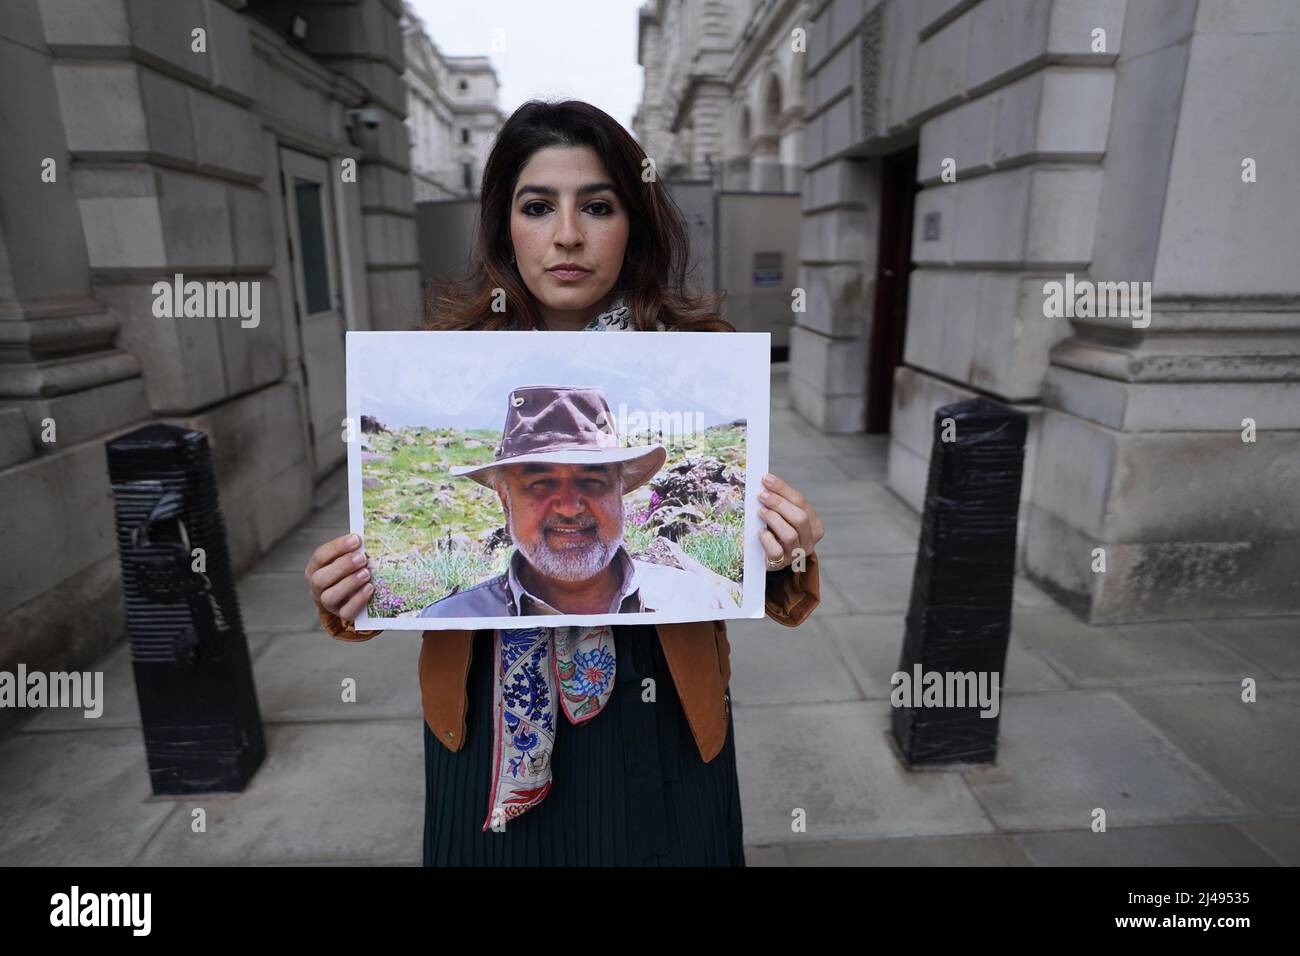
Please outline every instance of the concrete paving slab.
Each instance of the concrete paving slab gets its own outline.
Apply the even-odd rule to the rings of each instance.
[[[243,795],[190,798],[178,802],[181,811],[166,821],[135,862],[146,865],[211,865],[289,863],[307,864],[330,860],[375,861],[420,860],[423,825],[424,785],[422,725],[418,720],[362,721],[268,726],[268,757]],[[207,832],[191,832],[191,809],[201,806],[207,811]]]
[[[1040,653],[1073,684],[1080,687],[1104,687],[1189,682],[1224,681],[1237,682],[1257,669],[1238,654],[1205,637],[1188,624],[1176,622],[1091,627],[1064,610],[1042,611],[1024,608],[1013,614],[1012,635]]]
[[[963,771],[963,777],[1000,830],[1086,830],[1091,824],[1093,808],[1105,809],[1109,828],[1247,816],[1252,809],[1160,733],[1116,693],[1103,691],[1074,691],[1058,693],[1007,696],[1002,703],[999,750],[996,765]]]
[[[989,834],[985,835],[886,839],[866,841],[845,841],[808,846],[793,844],[786,847],[786,855],[791,866],[1032,866],[1031,861],[1010,835]]]
[[[769,432],[769,455],[771,456],[772,450],[780,447],[799,446],[809,434],[806,426],[788,424],[786,425],[774,425]],[[831,450],[829,445],[823,446],[826,456],[830,455]],[[786,456],[787,460],[791,460],[790,456]],[[814,437],[818,434],[814,432]]]
[[[914,512],[891,492],[882,481],[850,480],[841,478],[834,472],[829,473],[823,468],[822,472],[814,478],[802,483],[795,482],[793,478],[788,478],[822,516],[847,514],[889,512],[904,520],[904,524],[920,526]],[[822,462],[832,462],[834,459],[818,459]]]
[[[915,559],[913,554],[889,556],[864,556],[848,557],[828,556],[819,566],[820,579],[824,582],[828,580],[852,613],[864,614],[871,613],[906,612],[909,603]]]
[[[1283,866],[1300,866],[1300,820],[1280,820],[1265,820],[1245,821],[1235,824],[1238,829]]]
[[[246,631],[246,637],[249,643],[250,659],[255,662],[268,646],[271,639],[277,632],[251,631]]]
[[[881,459],[876,453],[865,451],[855,453],[839,451],[833,457],[835,462],[850,479],[878,481],[883,481],[887,480],[888,470],[887,461]]]
[[[920,525],[916,519],[889,511],[871,513],[830,514],[824,521],[826,528],[824,537],[816,546],[817,553],[826,558],[861,557],[883,555],[914,555],[918,547]]]
[[[770,470],[779,473],[780,464],[784,462],[793,462],[810,457],[830,457],[839,453],[836,447],[824,436],[809,424],[806,430],[801,430],[791,427],[773,429],[770,438],[770,448],[769,452]]]
[[[855,456],[865,453],[878,460],[883,464],[887,464],[889,444],[889,435],[858,433],[829,433],[824,436],[836,449],[837,454]]]
[[[735,621],[728,624],[728,636],[732,647],[730,688],[733,706],[791,703],[808,703],[862,699],[861,693],[835,643],[822,628],[815,610],[813,615],[796,629],[788,628],[770,619]]]
[[[883,483],[887,477],[887,462],[877,462],[869,455],[865,460],[862,456],[838,454],[829,459],[844,478],[851,480],[869,480]],[[836,474],[832,472],[827,474]]]
[[[903,644],[905,623],[903,613],[874,615],[853,615],[832,617],[821,623],[822,628],[831,635],[858,685],[867,699],[888,699],[892,691],[891,677],[897,671]],[[1007,661],[1001,685],[1004,693],[1036,693],[1065,690],[1070,687],[1039,655],[1014,640],[1009,644]]]
[[[340,501],[346,502],[347,494],[347,471],[345,463],[340,463],[330,474],[318,482],[313,492],[313,508],[323,508]]]
[[[827,456],[801,458],[783,462],[779,467],[772,465],[769,470],[791,483],[802,492],[809,495],[804,486],[817,482],[827,483],[829,479],[839,480],[849,478],[839,467],[835,458]],[[820,514],[822,508],[820,499],[809,498]]]
[[[778,846],[745,846],[744,851],[746,867],[784,867],[790,865],[784,849]]]
[[[825,438],[820,432],[794,411],[787,409],[773,408],[769,423],[769,450],[788,439],[795,439],[805,436],[812,436],[816,438]],[[826,443],[827,455],[831,453],[829,443]]]
[[[1247,618],[1191,622],[1193,627],[1202,635],[1221,644],[1250,661],[1264,668],[1278,678],[1300,678],[1300,616],[1275,618]]]
[[[99,718],[91,719],[83,717],[83,709],[50,708],[37,714],[22,727],[23,731],[34,732],[81,730],[99,730],[121,727],[140,727],[141,721],[133,667],[128,643],[124,642],[90,669],[103,671],[104,710]],[[251,632],[246,634],[251,659],[255,661],[260,653],[267,645],[270,635],[264,632]]]
[[[103,672],[103,709],[100,718],[85,718],[83,709],[50,708],[39,713],[22,726],[24,732],[91,730],[140,726],[140,717],[129,645],[122,643],[88,670]]]
[[[1050,692],[1068,689],[1069,685],[1040,654],[1027,647],[1013,636],[1009,642],[1006,665],[1002,679],[1003,691],[1013,694]]]
[[[1033,863],[1039,866],[1276,866],[1277,862],[1230,824],[1213,823],[1150,827],[1110,827],[1105,833],[1094,833],[1088,828],[1073,831],[1020,834],[1015,838]]]
[[[275,634],[266,650],[254,664],[261,713],[267,721],[314,721],[389,718],[422,719],[417,667],[421,640],[419,632],[390,631],[364,642],[345,642],[332,639],[321,627],[311,632]],[[355,680],[355,703],[344,702],[342,681],[347,678]]]
[[[319,544],[345,533],[349,530],[349,518],[346,503],[342,502],[310,513],[298,529],[314,534]]]
[[[825,617],[851,613],[852,609],[836,587],[822,574],[820,580],[820,601],[813,614],[820,618]]]
[[[244,626],[248,631],[305,631],[320,627],[320,620],[306,580],[301,572],[263,572],[259,570],[238,579],[237,589]]]
[[[0,866],[122,866],[131,860],[175,808],[169,802],[148,802],[151,793],[143,739],[138,729],[120,728],[93,732],[17,733],[0,744]]]
[[[1014,584],[1013,604],[1018,607],[1037,609],[1063,610],[1060,605],[1028,579],[1021,576],[1016,576]]]
[[[415,859],[377,860],[313,860],[311,866],[342,868],[365,867],[413,867],[418,868],[422,866],[422,857]],[[267,863],[263,863],[258,865],[273,867],[291,867],[300,866],[301,864],[289,861],[274,861]]]
[[[316,528],[300,526],[286,536],[265,556],[256,565],[256,572],[274,572],[296,573],[305,580],[304,572],[307,564],[316,548],[330,540],[328,533]]]
[[[1240,688],[1232,685],[1167,687],[1121,690],[1120,695],[1136,710],[1239,797],[1269,814],[1300,814],[1300,684],[1268,678],[1258,681],[1256,702],[1243,703]]]
[[[891,691],[890,677],[897,670],[903,638],[904,617],[902,613],[894,612],[886,614],[854,614],[827,618],[822,624],[823,629],[831,636],[865,699],[888,700]]]
[[[900,766],[885,740],[889,711],[887,701],[734,707],[739,775],[745,818],[745,842],[760,845],[783,845],[876,837],[990,832],[992,825],[958,773],[911,773]],[[796,807],[806,811],[806,833],[791,830]]]
[[[796,438],[809,435],[817,437],[824,437],[822,433],[796,412],[790,409],[775,408],[769,419],[769,437],[774,441],[778,438]]]

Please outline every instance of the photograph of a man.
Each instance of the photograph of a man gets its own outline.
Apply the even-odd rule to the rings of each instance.
[[[663,466],[668,453],[661,444],[620,448],[609,403],[601,388],[536,385],[516,388],[510,393],[501,441],[491,463],[450,468],[451,475],[470,479],[497,492],[513,550],[506,572],[430,604],[419,613],[420,618],[629,613],[652,611],[697,611],[701,614],[737,606],[721,583],[687,570],[633,559],[624,546],[624,497],[649,482]]]

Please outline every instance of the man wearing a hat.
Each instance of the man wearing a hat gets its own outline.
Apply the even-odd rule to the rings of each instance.
[[[667,456],[663,445],[620,448],[608,402],[601,389],[592,387],[528,386],[512,390],[501,442],[491,463],[451,468],[452,475],[467,477],[497,491],[515,549],[506,572],[425,607],[419,617],[486,617],[557,614],[599,614],[670,610],[709,612],[736,606],[728,591],[717,582],[687,571],[632,559],[623,545],[624,496],[648,482],[661,468]]]

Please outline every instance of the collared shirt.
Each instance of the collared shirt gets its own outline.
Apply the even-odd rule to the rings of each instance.
[[[508,566],[506,583],[509,594],[509,615],[557,615],[566,613],[556,609],[527,590],[518,577],[525,562],[522,554],[517,549],[512,555]],[[632,559],[624,547],[620,545],[611,561],[620,577],[620,584],[606,613],[618,613],[637,612],[642,610],[636,588],[636,570]]]
[[[608,613],[630,613],[661,610],[686,611],[707,613],[726,608],[734,609],[737,605],[727,589],[719,581],[701,574],[633,559],[621,545],[613,559],[622,574],[621,585]],[[506,572],[426,606],[417,617],[423,618],[446,617],[495,617],[539,614],[550,615],[562,613],[528,591],[519,580],[518,571],[525,559],[517,550],[512,555]]]

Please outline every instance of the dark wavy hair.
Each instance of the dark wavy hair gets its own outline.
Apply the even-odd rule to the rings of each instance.
[[[736,331],[718,312],[721,297],[694,293],[687,289],[689,240],[683,214],[656,177],[647,183],[642,177],[644,150],[628,132],[608,114],[586,102],[571,100],[553,103],[533,99],[520,106],[508,119],[496,138],[484,170],[479,219],[469,271],[460,278],[433,284],[425,301],[425,328],[441,330],[528,330],[541,327],[537,303],[509,258],[512,197],[521,171],[535,152],[548,147],[590,146],[606,166],[620,199],[629,213],[630,227],[626,259],[612,291],[622,294],[638,330],[654,331],[657,319],[670,331]],[[495,289],[505,290],[505,312],[492,312]]]

